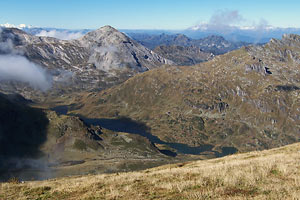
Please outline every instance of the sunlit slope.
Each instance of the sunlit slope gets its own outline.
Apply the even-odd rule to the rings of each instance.
[[[300,148],[299,143],[280,148],[258,152],[254,152],[234,155],[216,159],[168,165],[139,172],[124,173],[104,175],[62,178],[53,180],[32,182],[19,183],[15,180],[14,182],[0,184],[0,198],[5,199],[297,199],[300,195],[299,189],[300,185],[299,154]]]
[[[151,133],[168,142],[178,142],[187,144],[191,146],[199,146],[207,144],[214,146],[213,150],[221,151],[222,147],[231,147],[243,152],[253,150],[272,148],[292,143],[299,141],[300,108],[300,100],[299,96],[300,88],[300,44],[298,35],[285,35],[282,40],[273,40],[264,46],[246,47],[215,58],[211,61],[192,67],[168,67],[152,70],[136,76],[117,86],[98,93],[89,93],[82,96],[81,100],[74,102],[80,106],[70,111],[92,118],[117,118],[121,116],[125,116],[144,123],[151,129]]]

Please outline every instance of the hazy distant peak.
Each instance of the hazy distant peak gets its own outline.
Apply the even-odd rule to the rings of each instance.
[[[189,40],[191,39],[186,36],[187,35],[181,34],[177,34],[175,39],[178,40]]]

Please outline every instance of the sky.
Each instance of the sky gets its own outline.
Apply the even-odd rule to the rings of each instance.
[[[253,0],[249,1],[235,0],[146,0],[148,1],[140,0],[1,0],[0,7],[0,24],[8,23],[13,24],[25,24],[40,27],[48,27],[72,29],[95,29],[106,25],[110,25],[119,29],[160,29],[177,30],[184,29],[195,26],[202,23],[208,23],[212,20],[212,16],[216,16],[219,13],[234,12],[238,14],[239,20],[232,21],[235,25],[244,26],[250,26],[254,24],[258,24],[262,21],[275,27],[281,27],[285,28],[290,27],[300,27],[300,0]]]

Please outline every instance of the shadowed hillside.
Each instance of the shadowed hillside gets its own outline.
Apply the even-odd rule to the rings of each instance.
[[[22,96],[18,95],[8,95],[0,94],[0,167],[0,180],[2,176],[8,176],[9,171],[17,170],[19,168],[30,168],[35,163],[30,163],[28,159],[37,159],[42,156],[42,152],[40,151],[40,147],[46,140],[46,136],[47,126],[49,123],[48,119],[45,114],[42,110],[30,107],[26,105],[26,100]]]
[[[100,127],[99,124],[91,123],[87,124],[78,117],[74,116],[60,115],[53,111],[30,107],[28,103],[33,107],[33,103],[25,99],[19,95],[8,95],[0,94],[0,181],[4,181],[13,178],[17,178],[21,180],[39,180],[70,175],[76,175],[106,173],[125,171],[139,170],[168,163],[178,162],[186,158],[174,158],[167,155],[169,151],[157,147],[150,141],[146,138],[135,134],[121,132],[117,129],[110,130]],[[142,131],[145,128],[140,123]]]

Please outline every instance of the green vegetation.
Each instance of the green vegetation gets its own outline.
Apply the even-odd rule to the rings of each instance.
[[[76,139],[73,146],[75,149],[81,150],[84,151],[82,150],[87,150],[87,146],[85,142],[79,139]]]

